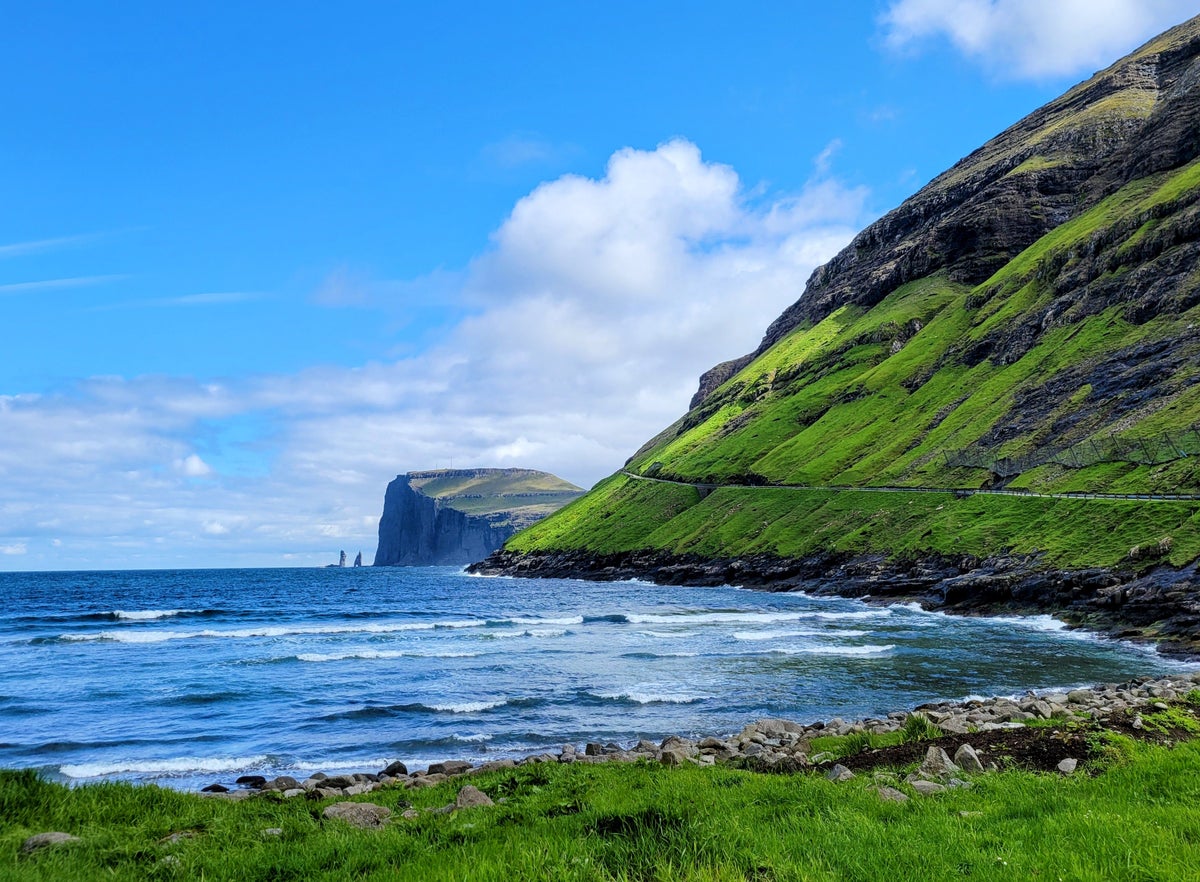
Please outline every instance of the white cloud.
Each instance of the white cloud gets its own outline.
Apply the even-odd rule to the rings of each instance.
[[[1002,77],[1035,79],[1084,74],[1106,66],[1156,34],[1199,13],[1200,4],[1194,0],[962,0],[894,0],[882,18],[888,44],[895,49],[911,48],[931,39],[946,39],[958,50]]]
[[[27,546],[23,543],[13,543],[15,544],[0,545],[0,555],[13,556],[19,556],[27,554]]]
[[[211,467],[206,463],[196,454],[191,454],[186,457],[175,462],[176,469],[182,474],[187,477],[206,477],[211,475],[213,471]]]
[[[32,563],[48,566],[162,566],[327,562],[338,547],[371,553],[385,485],[398,471],[443,466],[525,466],[546,469],[585,486],[617,468],[640,444],[683,413],[702,370],[754,348],[768,323],[798,297],[810,272],[845,244],[864,219],[865,191],[844,186],[828,175],[830,152],[801,191],[767,198],[744,187],[732,167],[705,161],[695,145],[678,139],[653,150],[619,150],[598,179],[569,175],[542,185],[517,203],[484,251],[461,272],[436,277],[470,312],[434,347],[397,361],[210,382],[171,377],[95,378],[53,395],[0,397],[0,541],[27,543]],[[370,299],[407,298],[417,282],[371,285]],[[328,299],[353,303],[353,279]],[[246,477],[228,464],[253,461]]]

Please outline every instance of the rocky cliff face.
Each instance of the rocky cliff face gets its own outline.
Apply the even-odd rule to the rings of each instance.
[[[546,473],[519,469],[475,469],[413,472],[401,475],[388,485],[379,526],[379,541],[374,566],[464,565],[485,558],[521,528],[530,525],[583,493],[581,489]]]
[[[1200,155],[1200,58],[1200,21],[1200,17],[1178,26],[1008,129],[925,186],[921,191],[858,235],[848,248],[814,273],[803,296],[770,326],[756,354],[762,354],[797,327],[818,322],[844,303],[872,307],[902,285],[943,271],[951,281],[974,286],[986,281],[1014,256],[1069,219],[1087,210],[1130,182],[1185,165]]]

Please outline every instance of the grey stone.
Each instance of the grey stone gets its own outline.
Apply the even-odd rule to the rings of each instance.
[[[300,781],[290,776],[278,776],[266,785],[267,789],[279,791],[284,791],[301,787]]]
[[[282,791],[282,796],[289,799],[292,798],[305,795],[306,791],[301,788],[293,788]]]
[[[661,764],[668,766],[679,766],[683,764],[687,761],[687,755],[684,751],[677,749],[668,749],[661,752],[660,760]]]
[[[269,838],[281,837],[284,832],[282,828],[272,827],[274,828],[266,828],[261,831],[262,836]]]
[[[470,762],[451,760],[430,765],[428,769],[428,774],[443,774],[449,776],[461,774],[471,770],[473,766]],[[557,757],[552,757],[550,761],[556,761]]]
[[[355,827],[365,829],[382,827],[391,816],[391,812],[388,808],[371,803],[342,802],[331,805],[325,808],[322,814],[323,818],[341,820]]]
[[[475,772],[483,773],[496,771],[515,768],[517,763],[511,759],[506,758],[487,762],[480,765]]]
[[[412,778],[410,786],[414,788],[426,788],[433,787],[447,779],[447,776],[439,774],[427,775]]]
[[[889,786],[882,786],[876,789],[877,794],[881,800],[885,801],[902,803],[909,801],[909,797],[901,791]]]
[[[1078,761],[1073,758],[1065,758],[1056,765],[1059,771],[1065,774],[1072,774],[1077,769]]]
[[[401,761],[397,760],[389,764],[380,774],[395,777],[403,776],[408,774],[408,770],[406,764]]]
[[[925,780],[918,780],[911,783],[915,791],[922,795],[933,795],[945,791],[946,787],[938,783]]]
[[[928,778],[947,778],[961,770],[950,758],[942,747],[930,746],[927,751],[925,759],[918,770],[921,775]]]
[[[455,802],[455,808],[460,809],[489,806],[495,805],[493,800],[480,790],[472,785],[466,785],[459,790]]]
[[[836,764],[826,772],[825,776],[828,780],[836,782],[844,782],[852,779],[856,776],[853,771],[841,764]]]
[[[956,751],[953,760],[961,769],[967,772],[980,773],[984,771],[983,765],[975,749],[969,744],[963,744]]]
[[[47,847],[55,847],[81,841],[81,838],[62,832],[44,832],[29,837],[22,842],[21,849],[22,854],[28,854]]]

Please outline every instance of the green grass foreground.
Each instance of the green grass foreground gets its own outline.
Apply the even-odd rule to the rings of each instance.
[[[0,879],[40,880],[145,879],[328,880],[338,879],[437,880],[861,880],[896,879],[1194,880],[1200,877],[1200,743],[1165,748],[1121,740],[1102,772],[1068,777],[1011,770],[974,777],[975,787],[896,804],[880,801],[867,774],[837,785],[816,774],[768,775],[722,768],[668,768],[656,765],[538,765],[462,779],[425,790],[389,790],[356,799],[387,805],[397,813],[383,830],[360,830],[320,818],[326,802],[259,798],[233,803],[147,786],[103,784],[70,789],[46,782],[31,772],[0,772]],[[407,820],[398,816],[409,800],[422,810],[448,804],[467,779],[503,804]],[[53,830],[79,835],[83,841],[22,856],[19,846],[31,834]],[[281,837],[263,834],[266,828],[282,828]]]

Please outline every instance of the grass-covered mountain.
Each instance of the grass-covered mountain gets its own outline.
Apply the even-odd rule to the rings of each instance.
[[[1175,28],[1002,133],[871,226],[811,278],[803,295],[772,324],[757,351],[707,373],[688,413],[645,445],[627,464],[628,473],[677,483],[651,482],[617,473],[570,507],[512,539],[506,548],[526,556],[561,551],[616,554],[647,550],[682,556],[810,558],[1027,555],[1039,565],[1077,568],[1190,562],[1200,556],[1200,501],[1130,501],[845,490],[849,488],[1021,489],[1042,493],[1200,494],[1200,193],[1200,22],[1200,17]]]
[[[534,523],[582,495],[582,489],[551,474],[530,469],[443,469],[411,472],[397,477],[387,488],[379,529],[379,542],[374,565],[463,565],[491,553],[516,531]]]

